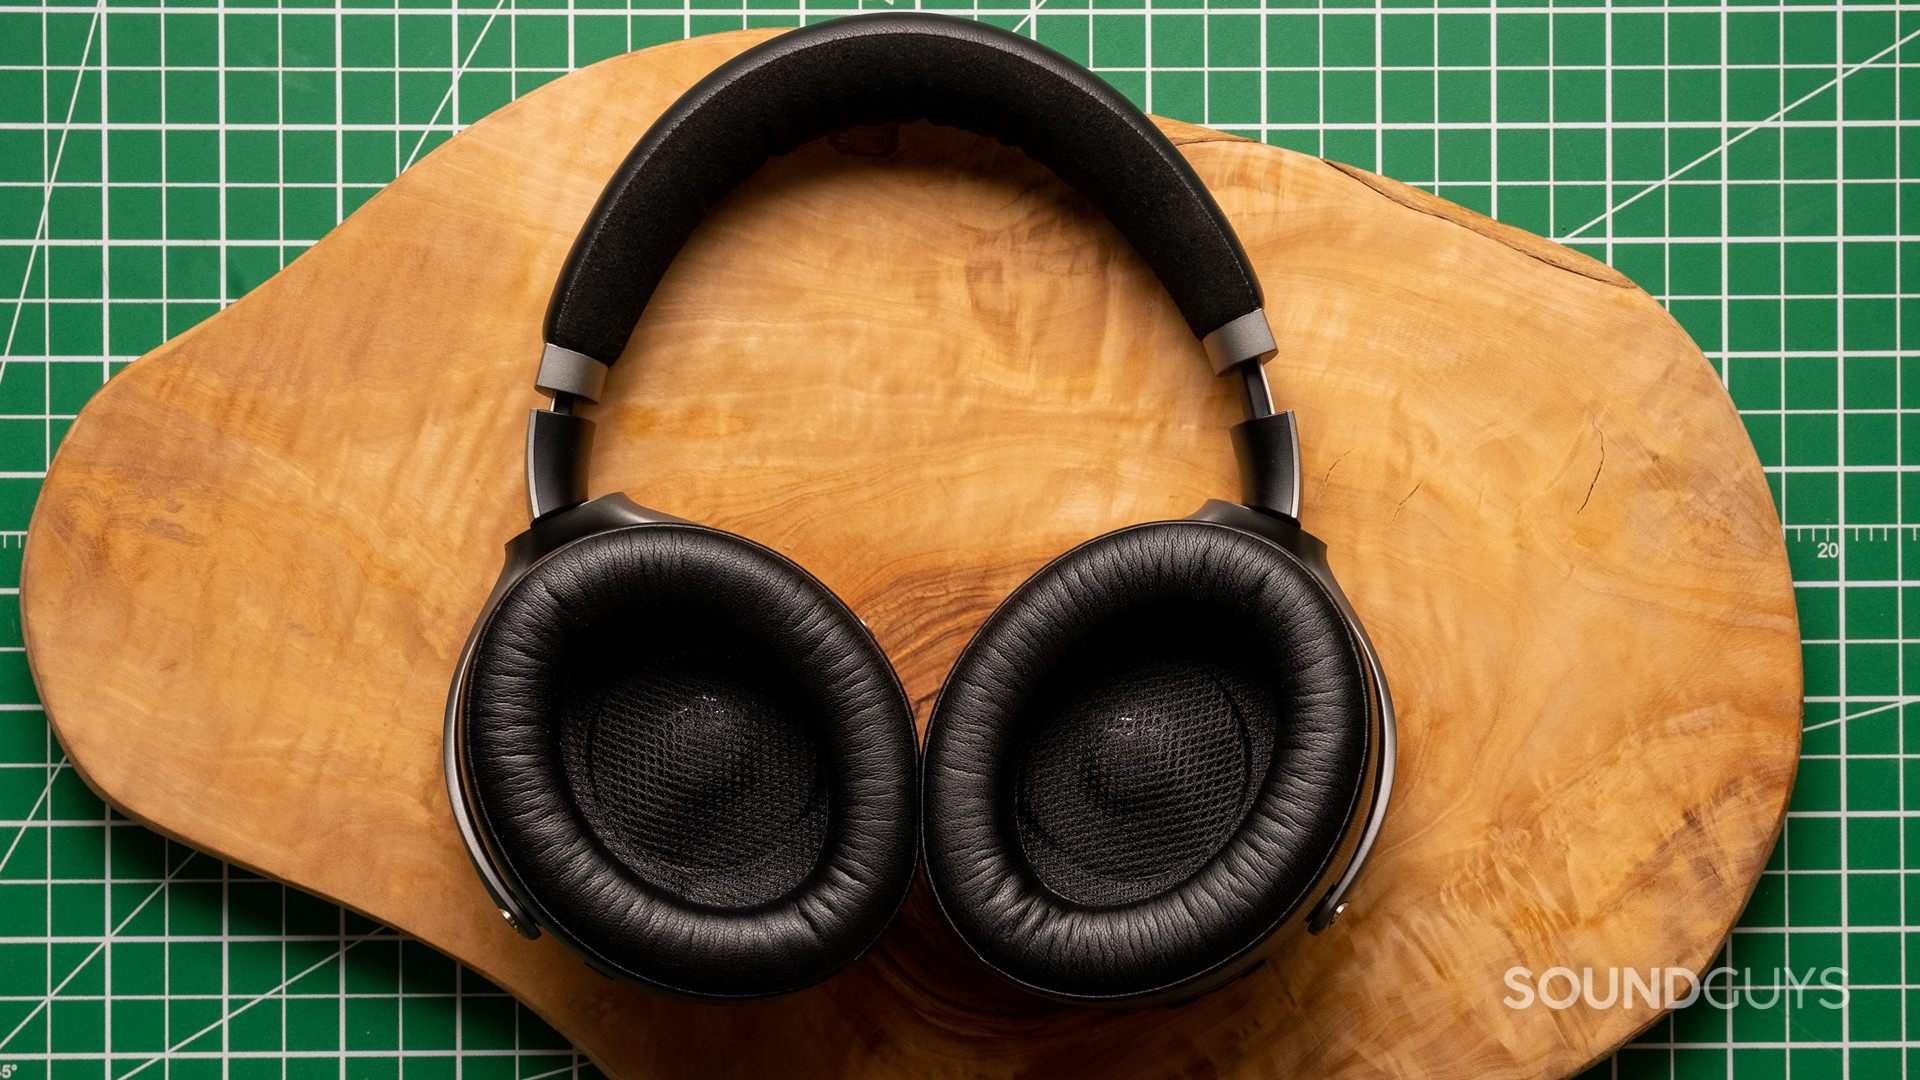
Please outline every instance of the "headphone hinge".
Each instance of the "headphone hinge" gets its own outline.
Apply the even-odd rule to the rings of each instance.
[[[607,364],[584,354],[548,342],[544,348],[535,384],[538,389],[551,394],[579,397],[591,402],[597,402],[601,397],[609,369]]]
[[[532,520],[537,521],[552,513],[586,501],[587,469],[593,437],[593,421],[561,411],[534,409],[529,416],[526,458],[528,498]],[[556,404],[563,395],[556,395]]]
[[[1242,502],[1249,507],[1275,514],[1297,523],[1299,518],[1302,483],[1298,434],[1293,410],[1253,418],[1236,425],[1230,433],[1242,480]]]
[[[1229,321],[1202,337],[1201,342],[1216,374],[1221,376],[1236,367],[1263,363],[1277,353],[1277,345],[1263,308],[1256,308]]]

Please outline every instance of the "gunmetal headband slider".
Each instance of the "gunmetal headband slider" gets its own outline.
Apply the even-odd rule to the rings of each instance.
[[[565,393],[596,403],[601,395],[609,368],[606,364],[584,354],[549,343],[544,348],[536,381],[537,388],[548,393]]]
[[[1250,361],[1265,361],[1277,352],[1277,345],[1262,308],[1257,308],[1228,322],[1205,336],[1201,341],[1216,375],[1220,375]]]

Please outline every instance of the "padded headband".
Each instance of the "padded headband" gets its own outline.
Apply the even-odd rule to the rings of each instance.
[[[846,126],[924,120],[995,137],[1026,152],[1090,199],[1126,236],[1161,281],[1220,372],[1274,352],[1257,277],[1236,235],[1207,189],[1167,138],[1120,93],[1081,66],[1047,47],[990,25],[933,13],[889,12],[844,17],[794,30],[744,52],[709,74],[655,121],[605,188],[570,252],[547,311],[541,389],[596,398],[607,366],[618,359],[655,288],[710,206],[773,157]]]

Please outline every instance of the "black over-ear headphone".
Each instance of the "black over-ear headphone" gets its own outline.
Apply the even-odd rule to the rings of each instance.
[[[689,998],[744,999],[797,990],[842,969],[877,939],[904,900],[922,841],[934,897],[967,946],[1002,975],[1051,998],[1116,1006],[1189,998],[1255,967],[1296,920],[1316,934],[1333,920],[1373,844],[1388,801],[1395,752],[1392,705],[1374,649],[1328,570],[1323,545],[1298,528],[1299,456],[1292,413],[1274,414],[1261,364],[1275,352],[1254,270],[1215,201],[1170,142],[1120,94],[1066,57],[992,26],[932,14],[845,17],[790,32],[736,56],[690,90],[653,125],[608,184],[575,243],[551,298],[537,383],[553,404],[531,414],[526,456],[533,525],[515,539],[458,664],[447,711],[444,760],[454,815],[482,879],[511,925],[530,938],[548,929],[604,972]],[[1211,501],[1190,519],[1136,525],[1086,542],[1045,566],[993,612],[961,655],[936,703],[918,771],[910,703],[876,641],[847,606],[799,566],[753,541],[640,507],[619,494],[585,499],[591,423],[571,412],[575,400],[596,401],[656,285],[709,206],[768,159],[841,127],[923,119],[993,136],[1047,165],[1104,211],[1158,275],[1219,372],[1239,375],[1249,419],[1233,430],[1244,504]]]

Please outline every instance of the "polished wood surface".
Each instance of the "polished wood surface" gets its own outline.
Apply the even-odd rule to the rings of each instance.
[[[522,441],[547,294],[576,228],[625,150],[680,90],[767,31],[706,37],[600,63],[530,94],[447,143],[245,300],[130,366],[87,405],[51,467],[28,540],[22,597],[32,670],[63,745],[94,788],[138,821],[364,912],[454,955],[523,998],[618,1080],[699,1076],[1287,1076],[1556,1077],[1573,1073],[1657,1018],[1650,1008],[1508,1009],[1508,968],[1705,966],[1742,908],[1777,836],[1798,758],[1801,662],[1786,552],[1757,458],[1712,367],[1657,303],[1593,260],[1371,174],[1177,123],[1163,125],[1216,193],[1259,268],[1282,353],[1269,368],[1279,402],[1299,411],[1307,480],[1303,510],[1381,651],[1401,714],[1400,782],[1378,854],[1342,922],[1231,987],[1184,1008],[1119,1015],[1042,1003],[994,981],[943,927],[922,890],[873,954],[823,987],[758,1005],[721,1008],[662,1000],[596,976],[550,939],[527,943],[504,927],[470,870],[449,816],[440,765],[441,708],[455,657],[524,511]],[[958,132],[913,125],[848,133],[775,161],[717,207],[665,279],[601,405],[593,487],[766,542],[812,570],[870,623],[924,717],[954,656],[992,606],[1049,557],[1105,529],[1185,513],[1238,490],[1226,434],[1238,407],[1143,264],[1092,207],[1018,152]]]

